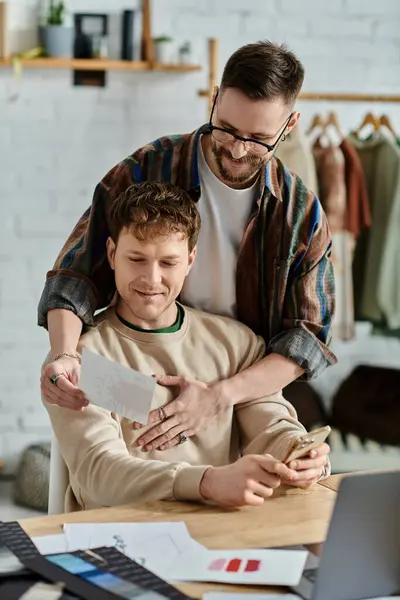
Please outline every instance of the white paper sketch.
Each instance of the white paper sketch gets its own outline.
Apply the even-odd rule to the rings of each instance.
[[[155,378],[143,374],[107,359],[91,352],[83,347],[81,373],[79,385],[91,403],[102,408],[139,422],[143,424],[147,423],[156,384]]]
[[[182,554],[206,551],[203,546],[191,538],[184,522],[121,523],[73,523],[64,525],[64,531],[67,542],[68,551],[93,548],[104,546],[113,546],[157,575],[165,579],[169,579],[169,571]]]
[[[34,537],[31,539],[41,554],[53,554],[67,552],[67,542],[66,538],[64,534],[57,534],[51,535]]]

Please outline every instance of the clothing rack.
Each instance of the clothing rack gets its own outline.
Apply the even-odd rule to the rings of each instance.
[[[327,92],[302,92],[299,97],[299,100],[328,101],[329,102],[383,102],[400,103],[400,96],[396,96],[388,94],[350,94]],[[214,87],[217,85],[218,57],[219,44],[217,39],[213,38],[208,40],[208,89],[199,90],[198,95],[204,98],[208,98],[208,114],[210,113],[213,97]]]
[[[400,103],[400,95],[370,94],[348,94],[336,93],[314,92],[302,92],[299,96],[299,100],[318,101],[366,102],[377,102],[396,103]]]
[[[400,95],[374,94],[337,93],[323,92],[302,92],[299,96],[299,100],[312,101],[354,102],[372,102],[395,103],[400,103]],[[207,89],[198,90],[198,95],[208,99],[208,108],[207,117],[211,110],[214,89],[217,84],[218,58],[219,44],[218,39],[212,38],[208,40],[208,54],[209,70],[208,85]]]

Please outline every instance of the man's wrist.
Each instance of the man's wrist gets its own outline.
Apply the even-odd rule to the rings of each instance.
[[[81,357],[75,352],[77,351],[74,352],[70,351],[72,352],[67,352],[51,353],[50,358],[50,362],[54,362],[62,358],[70,358],[76,360],[80,365],[81,363]]]
[[[53,357],[60,354],[77,354],[77,344],[75,347],[73,344],[69,345],[61,343],[57,343],[55,344],[50,344],[50,356]]]
[[[215,383],[211,386],[215,393],[217,397],[218,406],[221,412],[223,412],[231,407],[238,402],[237,398],[235,402],[234,389],[234,384],[233,386],[230,379],[225,379]]]
[[[208,467],[205,471],[200,482],[199,489],[200,495],[206,500],[212,500],[212,486],[213,472],[215,472],[216,467]]]

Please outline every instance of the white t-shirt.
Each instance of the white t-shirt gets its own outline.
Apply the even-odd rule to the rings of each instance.
[[[238,252],[251,211],[257,185],[257,180],[250,188],[237,190],[229,187],[219,180],[209,167],[204,157],[200,137],[198,152],[198,160],[201,194],[198,204],[198,208],[201,218],[201,226],[195,262],[185,282],[181,295],[181,301],[185,304],[207,312],[224,316],[236,317],[236,273]]]

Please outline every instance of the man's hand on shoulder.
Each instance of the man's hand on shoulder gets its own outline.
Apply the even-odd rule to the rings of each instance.
[[[273,494],[274,490],[280,486],[282,479],[292,480],[297,477],[296,472],[290,469],[285,465],[270,455],[246,455],[233,464],[219,467],[210,467],[205,472],[200,485],[200,492],[204,499],[214,501],[223,506],[229,507],[252,506],[259,506]]]

